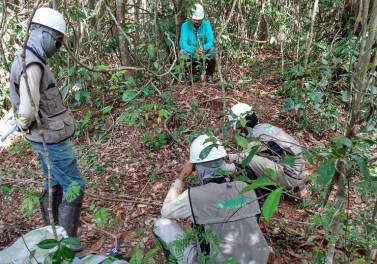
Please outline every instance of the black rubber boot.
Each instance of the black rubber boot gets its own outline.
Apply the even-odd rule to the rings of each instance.
[[[77,233],[79,225],[81,209],[82,207],[84,193],[81,191],[77,197],[71,201],[64,200],[59,207],[59,223],[66,231],[69,237],[77,237]],[[83,246],[80,244],[78,245],[69,245],[69,247],[72,251],[77,252],[83,250]]]
[[[206,70],[206,82],[212,84],[213,84],[213,76],[215,71],[216,65],[216,59],[212,59],[214,60],[209,60]]]
[[[58,225],[58,214],[59,206],[62,202],[63,194],[63,190],[61,186],[60,185],[56,185],[52,187],[52,210],[53,220],[55,225]],[[44,226],[46,226],[50,225],[50,220],[48,214],[49,199],[48,198],[48,191],[45,190],[39,200],[40,207],[44,224]]]

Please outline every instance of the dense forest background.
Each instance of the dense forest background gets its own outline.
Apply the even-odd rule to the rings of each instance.
[[[184,85],[183,63],[177,58],[180,26],[189,16],[191,8],[196,1],[172,0],[99,1],[89,0],[56,1],[41,1],[40,5],[54,7],[65,15],[69,30],[64,48],[48,61],[61,87],[62,94],[78,121],[74,140],[83,174],[89,181],[83,218],[84,242],[94,250],[105,252],[117,237],[129,242],[124,253],[134,254],[133,263],[161,263],[161,253],[149,231],[171,182],[187,157],[190,141],[201,131],[210,131],[224,139],[228,149],[242,147],[244,142],[234,135],[228,135],[224,130],[228,108],[237,101],[250,103],[265,122],[271,122],[294,134],[303,145],[308,163],[308,182],[314,198],[308,210],[287,202],[279,195],[275,200],[288,211],[286,222],[280,222],[272,217],[263,223],[276,257],[275,263],[377,263],[377,215],[376,122],[376,81],[377,51],[376,47],[377,0],[265,0],[201,1],[215,33],[218,65],[213,86],[200,82],[190,87]],[[41,225],[38,206],[38,199],[43,177],[36,156],[21,135],[12,137],[12,144],[2,145],[0,161],[0,213],[1,247],[11,244],[17,236]],[[30,16],[36,1],[2,0],[0,6],[0,118],[10,110],[8,77],[14,54],[22,46]],[[295,221],[289,222],[289,213],[295,214]],[[294,222],[293,228],[280,231]]]

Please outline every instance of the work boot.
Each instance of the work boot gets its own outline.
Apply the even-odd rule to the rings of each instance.
[[[62,188],[59,184],[52,187],[52,210],[53,220],[55,225],[58,225],[58,214],[59,206],[62,202],[63,194],[63,190]],[[46,226],[50,225],[50,221],[48,213],[49,199],[48,192],[49,191],[45,190],[39,200],[40,208],[41,209],[44,226]]]
[[[66,231],[69,237],[77,237],[77,233],[79,225],[81,209],[82,207],[84,193],[81,191],[79,195],[74,199],[70,201],[65,200],[60,204],[59,209],[59,223]],[[67,245],[72,251],[77,252],[83,250],[83,246],[81,244],[77,245]]]
[[[216,65],[216,59],[211,59],[213,60],[209,60],[208,63],[206,70],[206,82],[212,84],[213,84],[213,76],[215,71]]]

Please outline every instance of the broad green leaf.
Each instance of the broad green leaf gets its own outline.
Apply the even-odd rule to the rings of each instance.
[[[242,181],[250,184],[252,183],[250,179],[251,178],[249,178],[245,175],[240,175],[242,176],[238,176],[234,179],[237,181]]]
[[[306,149],[305,148],[303,152],[305,156],[307,161],[312,165],[314,165],[313,157],[312,156],[310,152]]]
[[[154,48],[153,44],[148,44],[147,49],[148,54],[153,57],[154,55]]]
[[[248,155],[245,159],[242,160],[242,166],[245,167],[249,164],[254,156],[258,151],[259,150],[259,146],[253,146],[250,151]]]
[[[283,188],[281,187],[271,192],[271,193],[266,199],[263,205],[262,210],[263,215],[268,223],[269,223],[270,220],[272,216],[276,210],[279,203]]]
[[[359,157],[355,155],[351,155],[352,159],[356,161],[357,164],[362,172],[364,177],[368,178],[370,176],[369,172],[369,168],[367,168],[366,164],[361,157]]]
[[[59,241],[58,241],[54,239],[46,239],[37,244],[38,247],[42,249],[51,249],[59,245]]]
[[[291,167],[293,167],[295,162],[295,157],[290,155],[285,155],[283,158],[284,162]]]
[[[247,148],[248,144],[248,142],[246,138],[239,135],[236,135],[235,138],[238,144],[243,148]]]
[[[68,238],[64,238],[60,241],[65,244],[75,245],[79,245],[80,243],[80,241],[75,237],[66,237]]]
[[[272,180],[268,178],[258,178],[257,180],[253,181],[253,183],[247,186],[241,190],[241,194],[242,194],[249,191],[253,190],[260,187],[267,186],[276,185],[276,183]]]
[[[69,248],[65,246],[63,246],[60,248],[62,256],[66,259],[71,261],[75,256],[75,253]]]
[[[200,152],[199,157],[202,161],[203,160],[208,156],[212,149],[212,148],[216,146],[215,144],[212,144],[206,147]]]
[[[324,185],[328,184],[331,180],[335,172],[335,164],[336,166],[335,160],[331,159],[330,159],[328,160],[327,160],[322,164],[318,170],[318,172],[317,183],[320,184]]]
[[[246,125],[246,119],[244,118],[240,118],[239,123],[240,121],[241,127],[245,127]]]
[[[331,141],[338,144],[344,145],[350,148],[352,147],[352,141],[346,137],[342,135],[338,135],[333,137],[332,136]]]

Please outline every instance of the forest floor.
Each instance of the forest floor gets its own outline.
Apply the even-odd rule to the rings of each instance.
[[[177,141],[171,140],[160,149],[152,149],[142,142],[141,138],[146,130],[152,130],[156,120],[149,119],[144,127],[138,128],[122,123],[115,123],[116,115],[108,114],[105,127],[108,137],[100,143],[93,138],[93,131],[73,140],[80,159],[80,168],[88,181],[82,214],[82,233],[79,237],[88,252],[108,253],[113,246],[116,238],[124,240],[119,252],[130,256],[137,245],[144,253],[155,246],[151,227],[155,220],[160,217],[160,211],[163,200],[176,176],[189,156],[189,143],[183,140]],[[249,103],[258,114],[260,122],[267,122],[281,128],[293,136],[305,147],[309,147],[320,142],[326,144],[332,134],[325,131],[319,133],[299,128],[293,112],[283,113],[281,110],[283,99],[275,93],[283,85],[282,76],[273,70],[278,62],[281,54],[272,50],[258,50],[256,55],[257,62],[252,69],[239,65],[233,65],[229,73],[234,83],[234,89],[225,89],[226,97],[233,98],[226,101],[227,108],[237,101]],[[275,264],[313,263],[313,261],[326,244],[324,237],[324,231],[319,228],[312,228],[310,219],[318,210],[315,205],[320,196],[312,193],[313,204],[302,210],[295,198],[284,195],[277,209],[269,224],[261,217],[261,227],[269,244],[273,248],[275,255]],[[8,184],[41,192],[43,177],[36,153],[23,140],[14,142],[12,146],[2,146],[0,160],[3,169],[2,184]],[[189,109],[191,102],[198,102],[197,111],[201,110],[206,118],[187,124],[186,134],[211,126],[219,128],[221,121],[220,113],[223,107],[222,92],[219,86],[199,82],[190,87],[179,83],[175,85],[174,103],[181,109]],[[31,216],[27,218],[25,213],[21,213],[21,205],[25,196],[20,188],[13,188],[9,194],[2,194],[0,204],[0,249],[10,245],[22,234],[43,225],[39,207],[35,207]],[[95,223],[95,210],[107,207],[111,220],[100,229]],[[180,125],[173,117],[166,121],[162,129],[172,131]],[[156,257],[159,263],[163,263],[163,256],[160,254]],[[308,175],[314,172],[315,168],[308,166]],[[12,140],[19,140],[23,136],[17,135]],[[125,102],[120,108],[128,108]]]

